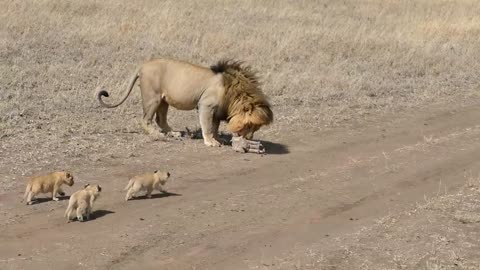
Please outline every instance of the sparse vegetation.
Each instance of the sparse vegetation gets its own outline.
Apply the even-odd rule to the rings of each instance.
[[[0,13],[1,57],[0,70],[0,125],[3,162],[10,164],[16,160],[35,161],[41,168],[43,159],[56,157],[59,162],[67,157],[96,160],[114,155],[129,155],[108,151],[112,146],[128,144],[131,149],[149,139],[141,135],[138,123],[141,113],[138,90],[125,106],[115,110],[101,110],[92,95],[100,88],[111,89],[116,98],[124,90],[128,77],[138,64],[152,57],[169,57],[183,59],[205,65],[213,64],[220,58],[231,57],[246,61],[258,70],[264,84],[264,91],[270,96],[276,117],[274,125],[262,132],[265,138],[297,130],[317,130],[349,120],[441,102],[462,101],[479,93],[479,63],[480,7],[474,0],[445,1],[303,1],[294,3],[289,1],[229,1],[221,2],[136,1],[130,2],[102,1],[42,1],[3,1]],[[195,112],[172,111],[172,125],[180,129],[197,125]],[[12,166],[11,173],[30,173]]]

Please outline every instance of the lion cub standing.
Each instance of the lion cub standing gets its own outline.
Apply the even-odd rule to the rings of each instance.
[[[141,190],[146,190],[147,192],[146,194],[147,198],[151,198],[151,194],[154,189],[158,190],[162,192],[165,192],[162,187],[166,183],[168,178],[170,177],[170,172],[156,171],[153,173],[148,173],[131,178],[128,184],[124,190],[128,190],[125,199],[127,201],[132,198],[135,194]]]
[[[62,171],[58,172],[55,172],[48,175],[33,177],[28,182],[22,203],[27,198],[26,204],[31,205],[32,201],[37,194],[42,193],[52,193],[52,200],[56,201],[60,200],[55,196],[58,194],[64,196],[65,194],[61,188],[61,185],[65,183],[71,187],[74,183],[73,176],[70,172],[66,171]]]
[[[65,217],[70,221],[71,215],[74,210],[76,210],[77,221],[84,221],[84,219],[89,220],[94,201],[99,197],[102,189],[100,185],[94,185],[86,184],[83,189],[76,192],[71,195],[67,209],[65,213]]]

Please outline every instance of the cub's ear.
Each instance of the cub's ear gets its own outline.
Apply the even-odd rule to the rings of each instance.
[[[98,191],[101,192],[102,190],[102,188],[99,184],[98,186]]]
[[[90,184],[88,183],[84,185],[84,188],[88,187]]]
[[[155,170],[154,173],[157,173],[158,171],[159,170]]]
[[[167,177],[170,177],[170,173],[168,171],[167,173]]]

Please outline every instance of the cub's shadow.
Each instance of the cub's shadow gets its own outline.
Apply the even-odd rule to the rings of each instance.
[[[144,200],[160,198],[168,197],[173,196],[182,196],[182,194],[173,193],[167,192],[163,193],[155,193],[151,194],[151,198],[147,198],[147,196],[146,195],[142,195],[131,198],[130,200]]]
[[[269,154],[276,155],[286,154],[290,153],[290,152],[287,145],[261,140],[259,140],[262,145],[264,146],[265,150],[265,154]],[[192,131],[187,128],[187,131],[181,131],[182,135],[183,138],[198,139],[203,139],[201,131],[201,129],[197,129]],[[230,146],[232,145],[231,141],[232,139],[232,135],[230,134],[225,133],[221,132],[219,135],[220,140],[222,140],[223,145]]]
[[[85,219],[82,221],[78,220],[77,217],[74,218],[68,221],[68,223],[73,222],[87,222],[95,220],[98,218],[100,218],[109,214],[111,214],[115,213],[115,212],[107,210],[97,210],[93,212],[90,215],[89,219],[87,220],[85,216],[83,218]]]
[[[115,213],[115,212],[108,210],[97,210],[93,212],[90,215],[90,220],[94,220],[98,218],[100,218],[107,215]]]
[[[50,201],[54,202],[51,197],[36,197],[36,198],[32,200],[32,205],[35,204],[45,203]],[[64,195],[66,196],[58,196],[59,201],[69,200],[70,196],[68,195]]]

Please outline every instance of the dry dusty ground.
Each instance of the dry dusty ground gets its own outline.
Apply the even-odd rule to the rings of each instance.
[[[78,177],[77,188],[86,182],[97,182],[103,185],[104,193],[96,205],[95,220],[83,223],[67,223],[62,216],[67,204],[66,200],[58,202],[46,201],[27,208],[19,202],[23,184],[16,182],[14,192],[1,194],[0,265],[2,269],[167,269],[478,269],[480,207],[479,203],[480,173],[480,109],[478,105],[446,110],[424,111],[393,120],[375,121],[355,127],[341,128],[322,133],[300,133],[277,138],[276,142],[266,144],[270,154],[265,156],[233,154],[227,149],[205,149],[200,141],[170,142],[166,152],[158,152],[155,147],[166,142],[153,142],[138,150],[130,157],[98,163],[92,167],[72,162]],[[158,195],[153,198],[125,202],[123,189],[129,176],[158,166],[171,169],[174,179],[168,186],[171,196]]]
[[[0,269],[448,269],[480,269],[480,121],[480,39],[480,5],[474,0],[430,1],[426,0],[314,1],[112,1],[0,0],[0,216]],[[138,89],[123,106],[114,110],[100,109],[92,94],[100,88],[108,88],[116,101],[125,87],[126,79],[139,63],[154,56],[179,58],[207,66],[226,56],[245,60],[260,72],[265,92],[271,99],[276,122],[255,135],[266,144],[267,156],[235,154],[228,147],[206,148],[200,140],[155,140],[143,134],[140,128],[141,107]],[[100,183],[105,190],[95,207],[94,221],[67,223],[62,216],[68,201],[53,202],[46,199],[30,207],[20,203],[27,177],[64,168],[72,170],[77,179],[74,187],[66,188],[69,195],[86,183]],[[171,194],[125,202],[123,189],[130,176],[157,169],[169,169],[173,179],[166,185]],[[173,127],[198,128],[196,112],[171,111],[169,119]]]

